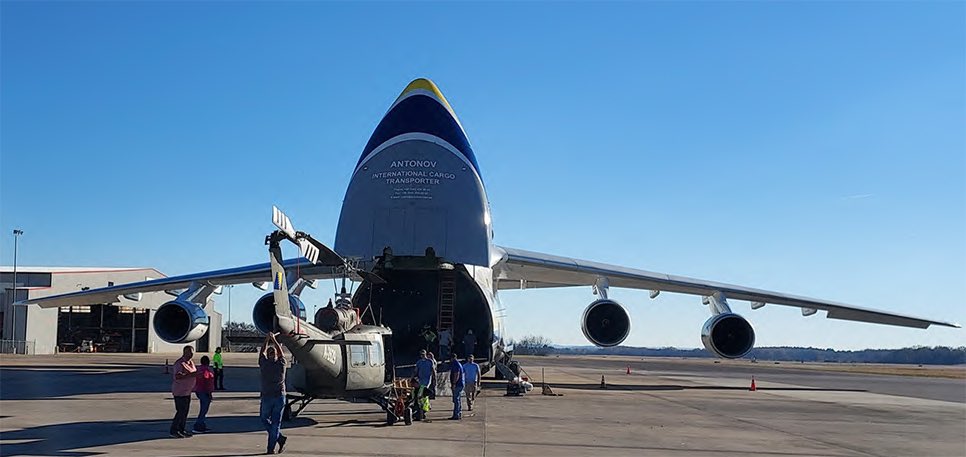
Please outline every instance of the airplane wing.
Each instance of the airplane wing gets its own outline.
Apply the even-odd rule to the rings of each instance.
[[[208,284],[214,286],[235,284],[271,282],[273,278],[269,262],[253,265],[184,275],[119,285],[71,293],[25,300],[23,304],[36,304],[43,308],[111,303],[120,302],[122,297],[135,295],[139,293],[180,290],[189,288],[195,283]],[[288,271],[299,271],[299,276],[306,280],[334,278],[341,278],[344,270],[337,266],[312,264],[304,258],[285,260],[284,265]],[[350,277],[357,276],[353,273]]]
[[[295,275],[285,280],[294,287],[304,287],[307,281],[318,279],[347,277],[355,281],[363,279],[376,283],[386,283],[382,278],[363,269],[359,269],[307,233],[296,231],[290,218],[273,205],[272,222],[279,229],[267,238],[279,234],[291,240],[298,248],[302,257],[281,261],[281,251],[273,252],[272,262],[125,284],[103,288],[25,300],[19,303],[36,304],[43,308],[111,303],[120,302],[122,297],[138,301],[141,293],[165,291],[178,297],[182,292],[193,295],[196,291],[204,293],[200,306],[204,306],[208,295],[218,286],[245,283],[249,282],[254,284],[274,282],[272,264]],[[289,300],[286,293],[280,302]],[[194,302],[193,296],[186,299]]]
[[[750,301],[755,309],[768,304],[788,306],[801,308],[804,316],[812,314],[817,310],[826,310],[828,318],[919,328],[928,328],[931,324],[959,328],[958,324],[905,315],[886,311],[865,308],[834,302],[680,276],[671,275],[505,247],[500,247],[503,257],[494,267],[494,274],[500,290],[509,289],[559,287],[595,285],[602,277],[613,287],[650,290],[653,298],[658,292],[673,292],[707,297],[720,292],[730,299]]]

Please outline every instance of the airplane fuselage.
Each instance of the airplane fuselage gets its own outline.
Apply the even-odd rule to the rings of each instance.
[[[344,200],[334,250],[346,258],[379,259],[374,268],[389,284],[374,287],[364,281],[353,298],[354,305],[363,309],[371,303],[370,323],[381,323],[393,329],[396,364],[414,363],[419,349],[433,346],[421,339],[427,327],[437,334],[444,328],[450,328],[455,350],[462,358],[468,354],[463,340],[470,330],[475,336],[474,355],[488,363],[503,356],[502,310],[496,294],[491,267],[495,263],[489,205],[478,164],[461,125],[446,100],[430,81],[418,79],[407,87],[379,123],[363,151],[351,178]]]

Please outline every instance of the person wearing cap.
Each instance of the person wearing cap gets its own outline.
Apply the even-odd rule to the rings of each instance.
[[[462,416],[461,411],[462,407],[461,400],[461,395],[463,392],[465,383],[464,370],[457,357],[455,354],[451,354],[450,363],[450,380],[452,388],[453,400],[453,416],[449,419],[454,420],[461,420]]]
[[[420,358],[415,364],[416,374],[416,379],[419,386],[416,393],[416,403],[418,408],[416,418],[417,420],[421,420],[430,409],[428,390],[434,376],[433,363],[428,357],[426,350],[420,350],[419,354]]]
[[[286,396],[285,382],[287,366],[281,346],[276,337],[275,333],[269,332],[259,354],[259,364],[261,385],[260,398],[260,420],[268,433],[267,454],[283,453],[287,442],[287,437],[281,433],[281,420],[285,406]],[[276,452],[276,443],[278,447]]]
[[[472,354],[467,357],[467,361],[463,366],[466,390],[467,411],[472,411],[476,396],[480,389],[480,366],[474,361],[474,357]]]

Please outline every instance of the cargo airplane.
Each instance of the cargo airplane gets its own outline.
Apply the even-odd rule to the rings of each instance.
[[[262,331],[273,331],[284,316],[288,326],[309,329],[313,340],[349,338],[357,327],[375,335],[386,335],[385,354],[392,354],[392,362],[384,360],[387,382],[394,367],[412,365],[425,344],[420,333],[427,325],[436,331],[449,330],[457,342],[471,329],[479,342],[472,351],[486,370],[508,361],[512,351],[505,338],[498,291],[586,286],[596,295],[580,317],[579,326],[589,342],[604,347],[620,345],[631,331],[631,321],[624,307],[608,295],[611,287],[647,290],[652,300],[662,292],[696,295],[711,314],[699,332],[706,350],[722,358],[741,358],[753,348],[756,335],[750,322],[732,310],[733,301],[748,301],[754,310],[773,304],[798,308],[805,317],[824,311],[829,318],[919,328],[935,325],[959,327],[952,323],[782,293],[494,245],[490,209],[479,164],[463,128],[449,102],[431,80],[419,78],[411,82],[396,99],[376,127],[357,162],[345,194],[333,250],[339,261],[312,263],[302,256],[279,263],[286,273],[284,284],[294,313],[287,313],[270,292],[254,303],[253,322]],[[220,285],[251,283],[262,286],[279,282],[270,262],[89,290],[25,301],[44,307],[110,303],[130,304],[144,293],[165,291],[177,297],[157,309],[153,324],[158,336],[171,343],[189,343],[203,336],[210,323],[205,311],[212,295]],[[331,366],[311,383],[348,396],[372,387],[353,385],[351,365],[363,366],[380,356],[353,344],[320,344],[311,349],[299,337],[283,333],[280,339],[304,366]],[[340,293],[335,306],[321,308],[310,322],[298,297],[305,286],[318,279],[347,277],[359,286],[351,293]]]

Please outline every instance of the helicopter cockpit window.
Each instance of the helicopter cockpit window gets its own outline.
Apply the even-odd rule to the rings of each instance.
[[[365,346],[357,345],[349,345],[350,359],[352,366],[360,366],[358,367],[366,366],[368,361],[367,353],[367,349]]]
[[[368,348],[368,354],[370,366],[381,366],[385,363],[384,358],[384,354],[381,341],[372,341],[372,344]]]

